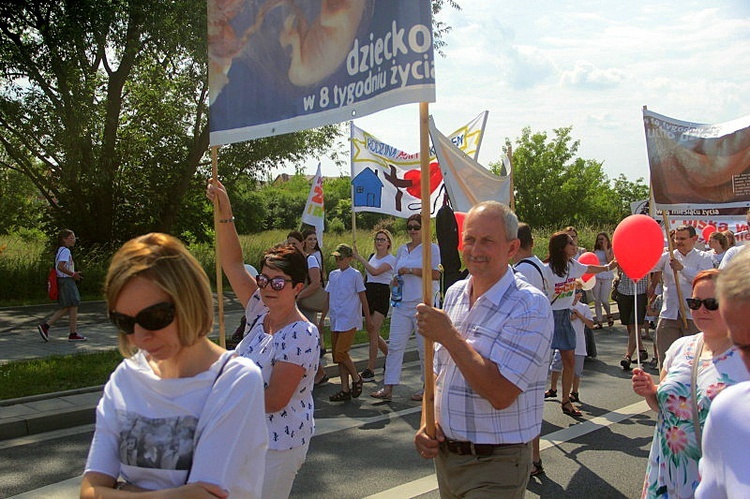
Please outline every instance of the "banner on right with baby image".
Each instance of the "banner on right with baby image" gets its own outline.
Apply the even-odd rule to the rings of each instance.
[[[719,124],[705,124],[685,122],[661,115],[643,108],[643,116],[650,171],[651,186],[655,210],[666,210],[696,212],[721,210],[721,215],[744,215],[750,205],[750,116]]]

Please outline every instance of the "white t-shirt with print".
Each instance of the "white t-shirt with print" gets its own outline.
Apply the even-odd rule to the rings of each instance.
[[[260,369],[250,360],[232,356],[234,352],[226,352],[206,371],[190,378],[162,379],[154,373],[144,353],[140,352],[119,364],[110,378],[97,407],[96,427],[84,472],[94,471],[116,478],[121,476],[129,483],[146,489],[157,490],[178,487],[188,482],[203,481],[213,483],[228,491],[231,497],[260,497],[263,480],[258,471],[264,469],[268,437],[261,424],[264,420],[264,396]]]
[[[575,284],[575,280],[586,272],[588,266],[580,263],[576,260],[569,260],[566,275],[562,276],[555,274],[551,267],[547,264],[551,278],[550,288],[552,289],[550,297],[552,310],[561,310],[570,309],[574,300]]]

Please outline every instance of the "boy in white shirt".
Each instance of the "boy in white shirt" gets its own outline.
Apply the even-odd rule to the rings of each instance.
[[[373,328],[366,296],[364,280],[360,272],[350,266],[353,256],[352,248],[345,244],[340,244],[332,254],[336,260],[337,269],[330,273],[325,290],[327,294],[325,303],[322,310],[318,329],[322,332],[325,318],[330,310],[330,321],[333,361],[338,364],[341,382],[341,390],[328,398],[332,401],[344,401],[359,397],[362,391],[363,379],[358,373],[349,353],[356,331],[362,327],[363,310],[368,331]]]

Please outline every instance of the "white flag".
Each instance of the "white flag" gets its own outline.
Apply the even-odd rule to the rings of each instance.
[[[352,203],[354,212],[375,212],[405,218],[421,211],[421,174],[419,153],[407,153],[382,142],[372,135],[357,127],[351,123],[351,155]],[[482,138],[488,112],[481,113],[473,120],[454,132],[449,139],[453,145],[468,155],[475,157],[478,153]],[[430,209],[433,216],[443,203],[443,196],[446,192],[443,177],[433,151],[431,151],[430,166]]]
[[[467,212],[480,201],[495,200],[508,205],[510,200],[510,185],[509,178],[495,175],[487,170],[474,159],[457,147],[453,141],[438,131],[431,116],[429,122],[430,134],[444,180],[454,211]]]
[[[315,227],[318,240],[322,247],[322,236],[324,229],[324,218],[325,214],[323,186],[322,182],[321,167],[319,162],[315,177],[313,179],[307,202],[302,217],[302,222]]]

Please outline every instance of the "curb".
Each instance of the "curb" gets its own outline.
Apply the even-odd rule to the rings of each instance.
[[[104,385],[96,386],[0,401],[2,412],[0,419],[0,441],[18,438],[95,423],[97,407]],[[332,363],[324,367],[327,375],[332,378],[338,377],[338,365]],[[404,355],[404,363],[418,359],[417,349],[408,349]],[[367,359],[354,361],[358,371],[366,367]],[[352,346],[352,350],[366,350],[369,344],[364,343]],[[376,367],[382,369],[383,359],[379,358]]]

